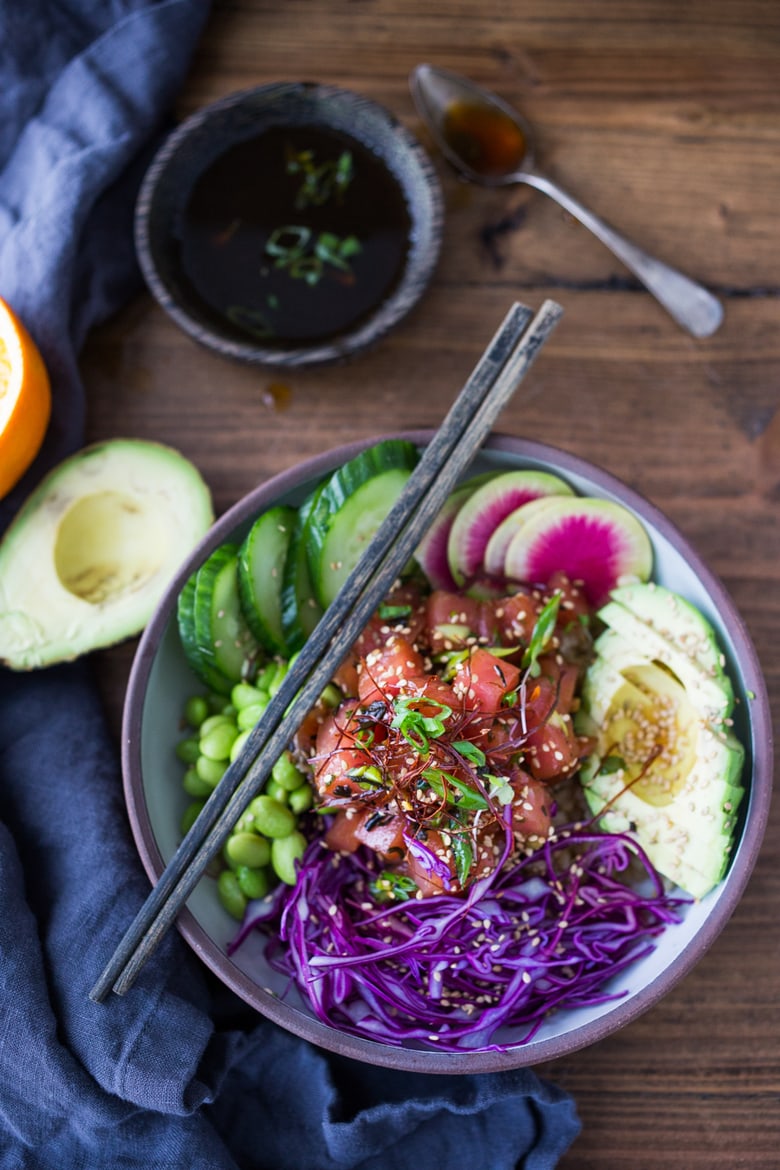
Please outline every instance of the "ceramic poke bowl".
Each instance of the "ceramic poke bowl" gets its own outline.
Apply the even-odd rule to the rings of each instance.
[[[136,208],[136,247],[144,279],[164,311],[195,340],[229,358],[275,367],[299,367],[342,359],[368,347],[401,322],[422,296],[437,264],[442,238],[443,200],[434,167],[420,144],[390,111],[357,93],[317,83],[281,82],[234,93],[194,113],[163,142],[143,181]]]
[[[722,880],[705,896],[682,905],[679,922],[664,929],[650,950],[607,983],[606,990],[615,996],[591,1005],[551,1011],[529,1041],[503,1035],[500,1049],[448,1052],[415,1041],[396,1045],[349,1034],[320,1020],[283,975],[272,969],[265,957],[263,936],[252,931],[239,948],[228,954],[239,925],[221,906],[212,877],[203,876],[179,919],[179,930],[200,959],[230,988],[264,1016],[316,1045],[374,1065],[444,1074],[502,1070],[558,1058],[608,1036],[653,1006],[700,960],[725,925],[743,893],[759,849],[766,822],[772,779],[772,744],[766,693],[756,656],[744,624],[725,589],[668,519],[637,493],[605,471],[550,446],[495,434],[480,451],[468,474],[525,469],[550,472],[566,480],[575,493],[619,502],[643,523],[653,548],[653,580],[683,595],[712,623],[735,691],[734,732],[745,747],[744,790],[729,866]],[[174,579],[142,637],[131,673],[124,718],[123,767],[126,800],[137,848],[151,882],[155,884],[181,840],[180,821],[190,799],[182,789],[182,763],[176,753],[185,702],[198,688],[183,653],[177,626],[177,598],[186,580],[221,543],[241,540],[259,515],[275,504],[299,505],[324,476],[372,443],[348,444],[309,460],[259,486],[222,516]],[[430,431],[405,434],[421,448],[431,438]]]

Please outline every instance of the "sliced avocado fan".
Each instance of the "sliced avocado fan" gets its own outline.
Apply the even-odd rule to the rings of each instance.
[[[605,830],[632,832],[659,872],[692,896],[700,899],[721,880],[729,863],[738,809],[745,790],[740,783],[745,751],[729,727],[734,698],[714,632],[701,614],[666,589],[659,597],[658,587],[632,585],[630,591],[616,590],[598,615],[609,626],[595,643],[596,658],[586,674],[578,729],[596,738],[596,750],[583,764],[581,779],[588,805]]]

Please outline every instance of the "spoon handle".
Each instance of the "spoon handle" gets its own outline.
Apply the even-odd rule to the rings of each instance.
[[[522,171],[512,176],[513,180],[524,183],[548,195],[594,233],[639,279],[679,324],[697,338],[706,338],[716,331],[723,319],[723,308],[719,301],[704,288],[678,271],[645,252],[627,239],[551,180],[534,172]]]

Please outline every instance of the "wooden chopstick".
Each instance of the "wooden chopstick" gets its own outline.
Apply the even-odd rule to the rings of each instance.
[[[340,591],[313,631],[237,760],[230,765],[128,930],[89,995],[97,1003],[111,991],[124,995],[173,922],[182,906],[252,798],[262,789],[275,762],[408,561],[458,479],[488,435],[501,409],[506,405],[563,312],[555,302],[546,301],[532,322],[529,308],[514,304],[410,477],[394,505]]]

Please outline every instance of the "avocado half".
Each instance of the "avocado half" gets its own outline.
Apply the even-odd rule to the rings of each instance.
[[[119,642],[141,631],[179,566],[212,524],[214,517],[210,492],[195,466],[173,448],[145,440],[117,439],[87,447],[59,464],[40,484],[15,517],[0,544],[0,661],[14,670],[26,670],[76,658],[92,650]]]

